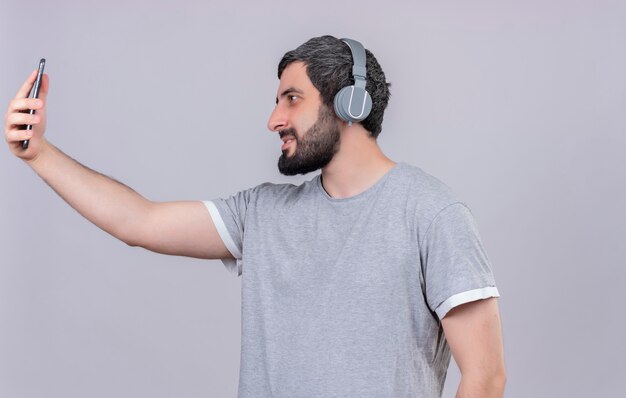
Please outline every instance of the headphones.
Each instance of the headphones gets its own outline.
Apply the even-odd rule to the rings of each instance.
[[[335,112],[340,119],[346,121],[350,125],[354,122],[359,122],[365,119],[370,113],[372,106],[372,102],[370,94],[366,90],[366,54],[363,45],[358,41],[346,38],[340,39],[347,44],[351,51],[353,62],[352,74],[355,82],[354,85],[344,87],[338,92],[334,98],[334,108]]]

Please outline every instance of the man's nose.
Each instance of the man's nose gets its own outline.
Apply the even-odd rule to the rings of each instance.
[[[288,126],[288,120],[287,113],[283,111],[282,107],[279,105],[277,105],[272,112],[268,121],[268,125],[267,126],[269,130],[274,132],[286,129]]]

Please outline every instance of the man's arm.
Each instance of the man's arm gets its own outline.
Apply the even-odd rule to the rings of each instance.
[[[461,381],[456,398],[481,398],[502,397],[506,380],[500,317],[496,298],[490,298],[460,305],[450,310],[441,321],[445,335],[455,360],[461,372]]]
[[[156,203],[149,201],[127,186],[113,179],[88,168],[68,156],[45,139],[47,93],[49,89],[49,78],[47,74],[43,75],[39,99],[27,98],[37,76],[37,70],[33,70],[10,103],[5,118],[5,139],[12,153],[27,163],[54,191],[83,216],[100,228],[131,246],[141,246],[160,253],[212,259],[232,257],[223,243],[203,202],[176,202]],[[26,150],[21,147],[24,139],[30,140],[29,146]],[[27,124],[33,125],[33,130],[22,129]],[[36,110],[36,114],[31,114],[29,110]]]
[[[72,207],[98,227],[131,246],[139,246],[158,253],[212,259],[232,257],[222,241],[204,204],[200,201],[158,202],[149,201],[129,187],[113,179],[88,168],[68,156],[46,140],[38,157],[28,162],[35,172]]]

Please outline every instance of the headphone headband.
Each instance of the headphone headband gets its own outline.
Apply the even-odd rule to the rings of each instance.
[[[366,64],[366,53],[362,44],[358,41],[346,38],[340,40],[347,44],[351,52],[353,62],[352,73],[354,80],[354,85],[343,87],[336,95],[334,99],[334,106],[335,112],[339,118],[351,124],[354,122],[359,122],[365,119],[369,115],[372,105],[372,101],[370,96],[366,89],[366,79],[367,75]]]
[[[353,65],[352,72],[355,78],[360,76],[364,81],[366,78],[366,55],[365,50],[362,44],[357,41],[346,38],[340,39],[347,44],[351,51],[353,60]]]

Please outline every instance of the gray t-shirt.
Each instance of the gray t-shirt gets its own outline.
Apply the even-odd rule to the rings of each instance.
[[[226,246],[237,260],[222,260],[228,270],[242,277],[242,325],[240,371],[238,398],[265,397],[290,398],[313,397],[440,397],[450,359],[450,353],[440,321],[451,308],[470,301],[499,296],[486,254],[470,211],[444,183],[415,166],[399,162],[369,189],[353,197],[340,199],[331,198],[324,189],[319,175],[301,185],[265,183],[223,199],[204,202]]]

